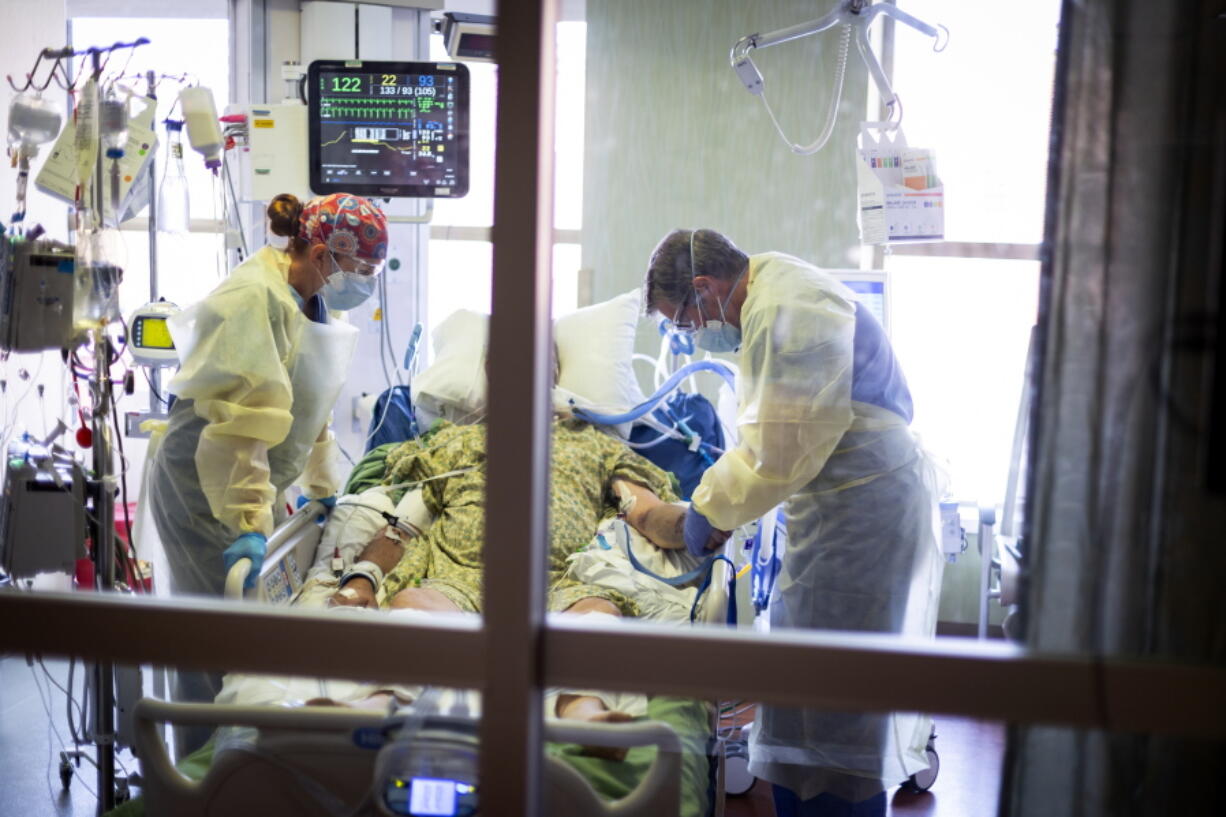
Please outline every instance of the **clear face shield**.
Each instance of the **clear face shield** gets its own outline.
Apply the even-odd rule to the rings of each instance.
[[[374,292],[378,278],[384,267],[384,262],[361,259],[354,255],[338,254],[330,249],[328,250],[332,263],[332,273],[325,278],[325,284],[320,291],[328,308],[332,310],[344,311],[355,308],[367,300]],[[342,264],[341,259],[346,259],[348,264]]]

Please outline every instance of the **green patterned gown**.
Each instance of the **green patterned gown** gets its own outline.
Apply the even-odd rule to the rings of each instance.
[[[481,611],[484,534],[485,462],[485,427],[481,425],[458,426],[442,423],[422,439],[375,448],[357,465],[345,492],[356,493],[379,482],[390,485],[417,482],[464,469],[473,469],[423,483],[423,501],[436,519],[424,538],[407,542],[405,555],[384,580],[384,603],[404,587],[419,586],[437,590],[467,612]],[[617,477],[648,487],[664,501],[676,501],[669,475],[613,438],[584,422],[559,418],[553,425],[550,519],[549,582],[549,610],[562,611],[584,597],[598,597],[615,603],[626,616],[638,615],[634,602],[616,592],[563,577],[568,556],[589,544],[600,522],[616,513],[618,501],[610,488]],[[498,547],[498,535],[490,536],[490,546]],[[404,492],[393,492],[395,502]]]

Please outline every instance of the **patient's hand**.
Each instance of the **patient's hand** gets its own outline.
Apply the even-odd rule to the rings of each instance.
[[[377,596],[376,591],[371,581],[363,576],[356,576],[348,582],[329,599],[330,606],[377,607]]]

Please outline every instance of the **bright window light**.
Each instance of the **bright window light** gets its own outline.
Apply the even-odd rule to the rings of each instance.
[[[229,103],[229,23],[226,19],[148,18],[74,18],[71,22],[73,47],[79,48],[147,37],[151,42],[134,50],[130,59],[122,52],[113,56],[108,72],[125,65],[124,74],[133,90],[146,91],[145,74],[150,69],[157,74],[186,75],[190,82],[211,88],[219,113]],[[160,296],[185,307],[203,298],[227,273],[222,236],[202,233],[177,236],[158,234],[158,271]],[[189,148],[184,134],[184,157],[192,219],[221,219],[220,180],[205,169],[202,157]],[[122,231],[127,258],[124,286],[120,287],[121,309],[125,315],[148,300],[148,234],[138,231]],[[155,157],[158,185],[162,180],[169,151],[162,119],[178,117],[177,96],[182,85],[173,79],[160,79],[157,84],[158,104],[156,118],[159,149]]]
[[[1029,4],[1021,14],[1015,4],[997,0],[971,4],[956,0],[930,0],[913,11],[929,22],[945,22],[952,30],[947,50],[934,56],[931,41],[900,25],[896,31],[895,88],[905,104],[903,127],[910,145],[934,148],[946,198],[946,237],[947,241],[1038,244],[1042,238],[1048,146],[1059,2],[1050,0]],[[1030,333],[1036,319],[1039,263],[1031,261],[917,257],[886,253],[885,266],[892,279],[893,342],[915,399],[914,428],[928,449],[948,465],[952,496],[964,501],[999,504],[1004,498]]]
[[[582,22],[562,22],[557,25],[557,118],[555,124],[555,228],[578,231],[582,226],[586,24]],[[493,222],[494,156],[495,144],[497,65],[485,63],[467,63],[471,77],[470,190],[462,199],[438,199],[435,204],[433,224],[440,226],[489,227]],[[488,242],[432,240],[429,247],[427,313],[428,326],[435,326],[459,307],[489,312],[492,252]],[[554,245],[553,312],[555,316],[577,308],[580,244],[565,243]],[[440,37],[431,37],[430,60],[449,60]]]

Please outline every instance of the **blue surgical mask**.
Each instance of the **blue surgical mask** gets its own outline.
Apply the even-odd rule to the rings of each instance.
[[[732,286],[727,297],[723,301],[718,303],[720,311],[720,320],[707,320],[703,314],[701,299],[696,292],[695,300],[702,323],[694,332],[693,342],[697,347],[713,353],[735,352],[741,344],[742,334],[740,329],[727,322],[725,311],[744,273],[743,270]],[[695,269],[694,265],[693,244],[697,229],[691,233],[690,247],[692,276]]]
[[[374,275],[363,275],[341,269],[334,256],[332,259],[333,271],[327,278],[320,292],[326,305],[330,310],[341,311],[351,310],[364,302],[373,294],[376,282]]]
[[[734,352],[740,347],[742,335],[740,329],[724,321],[709,321],[696,330],[694,336],[694,344],[698,347],[714,353]]]

